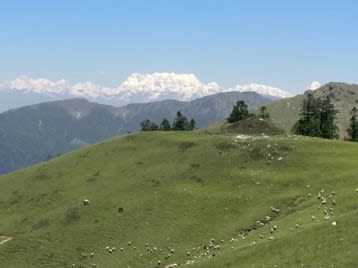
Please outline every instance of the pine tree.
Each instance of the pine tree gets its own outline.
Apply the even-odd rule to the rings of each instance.
[[[260,109],[259,114],[259,118],[264,119],[268,119],[270,116],[268,112],[267,113],[267,108],[266,106],[262,106]]]
[[[335,123],[336,116],[337,112],[333,105],[328,97],[324,99],[318,98],[314,98],[313,94],[309,93],[304,101],[303,101],[300,112],[300,117],[294,126],[292,130],[295,134],[299,135],[316,137],[320,137],[329,139],[338,138],[337,131],[338,129]]]
[[[296,123],[293,128],[293,132],[298,135],[317,137],[321,137],[320,128],[320,117],[319,100],[315,99],[312,93],[309,93],[304,101],[303,101],[300,112],[300,118]]]
[[[187,118],[185,116],[184,117],[180,111],[178,111],[172,125],[173,130],[181,131],[188,130],[189,126],[189,124]]]
[[[329,139],[338,138],[337,130],[338,130],[337,126],[336,126],[335,122],[337,111],[334,107],[329,98],[330,97],[326,97],[324,100],[320,100],[320,121],[321,137],[324,138]]]
[[[228,122],[231,123],[239,121],[243,119],[245,119],[249,116],[248,107],[244,101],[242,100],[241,100],[236,103],[236,104],[233,108],[233,109],[230,115],[227,119]]]
[[[348,140],[358,142],[358,123],[357,119],[358,111],[355,106],[351,111],[350,125],[348,129],[347,130],[348,136]]]
[[[196,123],[194,119],[192,118],[189,123],[189,130],[193,130],[195,127]]]
[[[141,131],[153,131],[158,130],[158,125],[148,119],[145,120],[140,123],[141,129]]]
[[[170,123],[167,118],[164,118],[160,125],[160,130],[165,131],[170,131],[171,129],[171,127]]]

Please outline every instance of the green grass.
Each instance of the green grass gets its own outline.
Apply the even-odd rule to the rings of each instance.
[[[183,264],[188,260],[195,260],[194,267],[355,267],[357,262],[358,210],[358,165],[357,144],[346,142],[297,137],[276,137],[254,140],[234,140],[234,134],[206,134],[194,132],[148,132],[119,137],[80,150],[23,170],[0,177],[0,236],[11,236],[15,239],[0,245],[0,267],[72,267],[72,265],[90,267],[95,263],[99,267],[162,267],[171,263]],[[324,221],[324,206],[316,196],[323,188],[327,197],[327,205],[332,205],[334,213],[328,221]],[[203,246],[209,244],[211,238],[225,241],[212,257],[205,256]],[[260,228],[254,229],[255,221],[263,219],[267,215],[273,216],[274,220]],[[150,253],[146,250],[145,243],[157,248],[156,252]],[[116,247],[116,251],[111,254],[105,250],[105,246]],[[168,248],[176,249],[167,261]],[[275,224],[279,228],[271,235],[270,227]],[[253,229],[243,239],[240,234],[249,229]],[[95,254],[93,258],[80,256],[91,252]],[[281,209],[279,214],[272,212],[270,207]],[[85,198],[90,200],[90,206],[82,205]],[[331,191],[335,192],[334,198],[328,198]],[[332,221],[337,221],[337,226],[332,226]]]

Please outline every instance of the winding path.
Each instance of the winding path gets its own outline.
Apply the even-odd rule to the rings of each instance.
[[[13,239],[13,237],[4,236],[0,236],[0,245],[4,244],[9,241]]]

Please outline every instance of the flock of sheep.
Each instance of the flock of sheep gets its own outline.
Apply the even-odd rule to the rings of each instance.
[[[201,259],[210,259],[215,257],[225,243],[224,239],[216,240],[213,237],[209,242],[197,247],[185,251],[185,255],[187,256],[187,260],[182,263],[172,263],[168,264],[172,258],[172,256],[176,254],[176,250],[171,247],[163,248],[144,243],[144,248],[147,254],[154,255],[156,254],[162,257],[156,262],[150,261],[149,264],[151,266],[169,268],[193,264]],[[278,225],[271,223],[280,215],[280,209],[274,207],[270,208],[271,213],[256,221],[251,228],[243,229],[239,232],[237,238],[245,239],[254,231],[258,230],[262,227],[267,226],[269,231],[268,240],[274,240],[274,235],[278,229]],[[324,221],[328,221],[333,217],[336,204],[335,192],[333,190],[329,193],[322,189],[317,193],[318,207],[322,212]],[[129,241],[126,247],[119,248],[119,252],[123,252],[128,250],[137,251],[139,258],[144,258],[144,254],[133,245],[131,241]],[[105,249],[108,254],[113,254],[117,251],[115,247],[106,246]],[[91,252],[92,253],[82,253],[80,257],[94,259],[95,253]],[[239,239],[234,237],[229,240],[228,244],[230,244],[232,249],[234,249],[234,244]],[[82,202],[86,206],[90,205],[90,200],[86,199]],[[252,246],[256,244],[258,240],[254,239],[248,244]],[[266,235],[260,234],[257,239],[264,239]],[[311,218],[312,221],[318,220],[314,214]],[[330,223],[334,226],[338,225],[335,220]],[[300,225],[297,222],[294,227],[299,229]],[[309,192],[307,197],[312,198],[312,194]],[[97,264],[93,263],[91,267],[96,268]],[[306,185],[305,188],[309,189],[311,185]],[[80,264],[78,267],[87,267]],[[290,231],[293,231],[293,228],[289,228]],[[76,267],[76,263],[71,266]],[[358,187],[355,191],[358,192]]]

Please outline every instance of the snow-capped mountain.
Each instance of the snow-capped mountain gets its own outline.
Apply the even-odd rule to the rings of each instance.
[[[0,96],[2,100],[8,100],[12,102],[21,96],[21,105],[34,103],[34,99],[38,98],[42,101],[56,100],[74,97],[83,97],[92,101],[120,106],[130,103],[138,103],[156,101],[167,99],[173,99],[183,101],[188,101],[217,93],[231,91],[253,91],[263,95],[279,98],[283,98],[291,96],[291,94],[280,89],[263,85],[255,84],[237,85],[236,87],[227,89],[221,87],[215,82],[203,83],[193,74],[157,73],[145,74],[135,73],[131,75],[122,83],[118,86],[114,87],[105,87],[88,81],[83,83],[71,84],[63,79],[57,81],[53,81],[43,78],[33,78],[25,76],[21,76],[12,81],[0,81]],[[9,107],[0,102],[0,112]],[[21,106],[15,103],[12,108]]]
[[[262,95],[275,97],[278,98],[285,98],[290,97],[293,95],[290,93],[282,90],[278,88],[259,84],[251,83],[252,84],[238,85],[231,90],[235,91],[242,92],[252,91]]]

